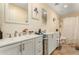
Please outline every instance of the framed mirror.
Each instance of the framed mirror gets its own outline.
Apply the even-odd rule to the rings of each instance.
[[[6,18],[6,22],[15,23],[24,24],[28,23],[28,4],[26,3],[10,3],[6,4],[6,9],[5,7],[6,11],[6,15],[5,13]]]
[[[42,9],[42,22],[45,24],[47,24],[47,10],[43,9]]]

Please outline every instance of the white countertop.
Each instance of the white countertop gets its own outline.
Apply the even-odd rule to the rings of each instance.
[[[0,42],[0,48],[6,46],[16,43],[21,42],[25,40],[31,39],[42,36],[43,35],[36,35],[32,34],[34,35],[28,35],[20,36],[12,38],[1,39]]]
[[[43,34],[51,34],[60,33],[58,32],[47,32],[45,33]]]

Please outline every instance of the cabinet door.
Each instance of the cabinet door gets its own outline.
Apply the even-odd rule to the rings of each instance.
[[[22,54],[25,55],[34,55],[34,43],[33,39],[31,39],[24,41],[22,44]]]
[[[53,36],[54,43],[55,47],[58,47],[59,45],[59,33],[54,33]]]
[[[35,55],[42,55],[43,53],[43,37],[39,37],[34,39],[35,45]]]
[[[57,40],[56,35],[52,34],[51,34],[49,35],[48,36],[48,54],[52,53],[54,50],[55,48],[56,50],[57,44]]]
[[[54,45],[53,36],[54,35],[50,34],[48,36],[48,54],[50,54],[54,49]]]
[[[16,44],[15,44],[7,46],[0,48],[0,55],[16,55],[20,54],[20,43]]]

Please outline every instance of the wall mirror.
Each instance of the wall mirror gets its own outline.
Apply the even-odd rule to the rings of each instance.
[[[28,21],[28,4],[26,3],[10,3],[6,4],[6,9],[5,7],[6,11],[6,15],[5,13],[6,17],[6,21],[12,23],[13,23],[26,24]]]
[[[42,10],[42,20],[44,24],[47,24],[47,10],[43,9]]]

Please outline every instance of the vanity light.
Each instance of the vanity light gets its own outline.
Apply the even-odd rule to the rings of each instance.
[[[66,4],[65,3],[64,8],[68,8],[68,5]]]

